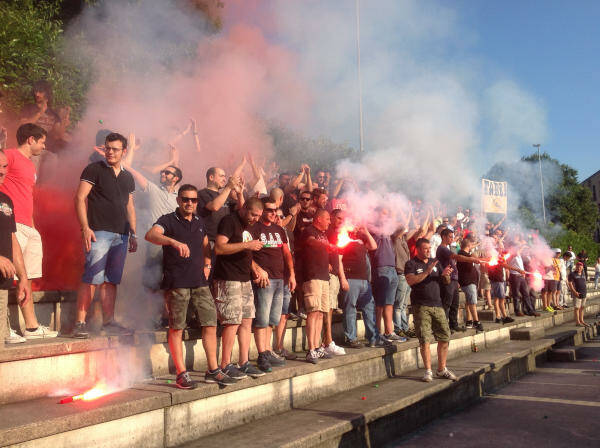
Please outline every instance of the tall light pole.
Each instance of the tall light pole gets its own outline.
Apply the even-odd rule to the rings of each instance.
[[[543,213],[544,224],[546,224],[546,213],[545,208],[544,189],[543,182],[542,167],[540,149],[541,144],[533,144],[532,146],[536,148],[537,148],[538,156],[539,168],[540,176],[541,194]]]
[[[360,63],[360,9],[359,0],[356,0],[356,31],[357,59],[358,79],[359,101],[359,127],[360,147],[360,151],[363,152],[364,150],[363,135],[363,116],[362,93],[361,64]]]

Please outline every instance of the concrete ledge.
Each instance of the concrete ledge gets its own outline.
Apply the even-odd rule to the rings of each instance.
[[[577,357],[576,352],[576,347],[568,348],[564,347],[562,348],[555,348],[549,351],[547,355],[549,361],[558,362],[571,362],[576,361]]]
[[[531,327],[527,328],[514,328],[510,330],[510,340],[533,340],[542,338],[545,334],[545,329],[542,327]]]

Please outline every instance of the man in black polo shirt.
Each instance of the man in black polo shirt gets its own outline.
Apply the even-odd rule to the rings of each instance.
[[[31,300],[32,300],[31,291],[24,264],[22,253],[16,235],[16,223],[14,215],[14,206],[12,200],[5,194],[0,191],[0,237],[0,289],[5,290],[10,289],[13,284],[13,279],[16,274],[19,279],[17,287],[17,295],[20,306]],[[0,334],[1,347],[6,339],[6,343],[25,342],[24,338],[18,336],[17,333],[9,335],[4,326],[7,321],[7,295],[0,299],[0,327],[3,331]],[[0,151],[0,185],[4,182],[8,169],[8,160],[4,152]]]
[[[161,287],[165,291],[169,320],[168,343],[177,373],[176,386],[183,389],[194,389],[197,385],[190,377],[186,369],[182,349],[182,334],[186,324],[186,317],[189,304],[202,328],[202,342],[206,355],[208,370],[205,374],[205,381],[225,385],[233,384],[237,381],[229,377],[220,370],[217,361],[216,310],[207,281],[211,267],[210,249],[203,220],[195,214],[198,199],[196,186],[185,184],[179,188],[177,200],[178,206],[175,212],[161,216],[146,235],[146,240],[163,247],[163,277]]]
[[[456,382],[457,378],[446,366],[446,361],[450,336],[450,331],[442,303],[440,292],[440,281],[442,275],[449,276],[453,267],[447,266],[442,272],[438,264],[438,260],[430,258],[431,245],[426,238],[419,238],[416,242],[417,256],[408,261],[405,266],[406,281],[411,288],[411,303],[415,325],[415,329],[420,345],[420,351],[426,371],[422,381],[429,382],[433,381],[433,373],[431,369],[431,362],[430,343],[437,341],[438,368],[437,373],[437,378],[445,378]]]
[[[252,270],[258,281],[253,287],[256,316],[253,324],[255,341],[258,352],[258,368],[266,372],[270,372],[272,366],[280,366],[285,365],[285,360],[272,352],[270,345],[272,338],[272,328],[278,325],[281,319],[284,293],[284,270],[287,274],[286,282],[291,293],[295,290],[296,284],[292,259],[285,230],[275,223],[277,219],[277,206],[274,200],[266,196],[263,200],[264,209],[261,219],[249,229],[253,239],[261,241],[263,245],[261,250],[253,252]]]
[[[101,286],[100,291],[103,313],[103,330],[110,334],[124,334],[132,332],[113,320],[117,286],[121,281],[127,250],[134,253],[137,249],[136,230],[136,217],[133,198],[135,184],[133,176],[123,168],[121,161],[127,149],[127,139],[118,133],[110,133],[105,140],[105,159],[88,165],[83,171],[75,199],[75,208],[82,231],[85,254],[85,265],[81,283],[78,292],[76,321],[72,336],[76,338],[87,338],[89,334],[86,327],[86,315],[97,285]]]
[[[440,235],[442,240],[436,251],[436,257],[439,262],[441,270],[449,266],[451,267],[450,274],[441,284],[441,294],[443,307],[449,322],[451,331],[464,331],[464,327],[459,327],[458,322],[458,316],[459,298],[458,289],[459,285],[458,280],[458,271],[456,265],[456,259],[462,258],[450,250],[450,246],[454,240],[454,232],[449,228],[442,230]]]
[[[254,240],[248,229],[258,221],[262,214],[263,205],[260,199],[254,197],[249,199],[239,211],[223,217],[219,224],[215,243],[216,263],[214,275],[216,290],[215,302],[219,321],[223,326],[222,335],[222,350],[221,367],[226,374],[235,379],[241,379],[248,376],[257,377],[265,374],[252,365],[248,361],[251,331],[252,320],[255,316],[254,298],[251,281],[251,275],[252,251],[260,251],[264,244],[259,240]],[[231,354],[237,333],[238,338],[239,354],[237,367],[231,363]]]

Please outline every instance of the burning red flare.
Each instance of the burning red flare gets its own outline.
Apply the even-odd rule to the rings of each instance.
[[[64,398],[60,400],[60,404],[64,404],[72,402],[81,400],[85,401],[89,401],[97,399],[101,397],[109,394],[113,392],[104,382],[99,383],[93,388],[87,391],[82,394]]]
[[[346,246],[350,243],[357,240],[351,238],[349,235],[350,232],[354,231],[354,227],[353,226],[344,224],[340,229],[339,233],[338,234],[337,247],[342,248]]]

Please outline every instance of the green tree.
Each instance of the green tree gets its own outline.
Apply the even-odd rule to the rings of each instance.
[[[2,89],[6,96],[5,102],[9,110],[16,115],[23,105],[32,101],[31,93],[31,84],[38,80],[48,80],[53,87],[54,99],[53,107],[59,105],[72,107],[72,121],[76,121],[81,117],[85,104],[85,97],[91,77],[85,61],[67,60],[63,55],[64,45],[62,23],[60,19],[62,0],[6,0],[0,4],[0,79]]]

